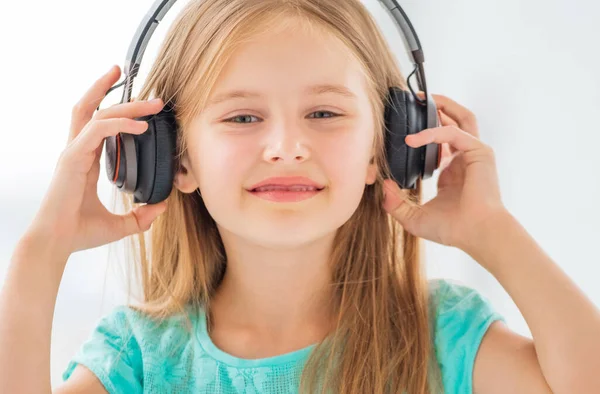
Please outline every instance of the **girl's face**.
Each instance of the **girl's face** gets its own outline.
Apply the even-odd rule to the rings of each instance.
[[[182,162],[189,172],[177,175],[176,186],[184,192],[192,192],[198,187],[209,212],[221,229],[255,243],[270,247],[293,247],[331,234],[349,219],[359,204],[366,184],[375,183],[376,164],[369,164],[373,151],[374,126],[372,110],[367,96],[366,83],[358,62],[334,38],[318,32],[311,33],[302,28],[292,28],[272,34],[264,34],[239,47],[223,70],[209,98],[209,105],[193,122],[188,133],[188,150]],[[250,190],[253,185],[269,177],[304,176],[325,187],[311,197],[297,202],[276,202],[261,198]]]

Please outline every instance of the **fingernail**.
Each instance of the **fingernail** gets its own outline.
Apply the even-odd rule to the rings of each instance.
[[[155,98],[149,101],[152,103],[155,103],[162,102],[162,99],[160,98]]]

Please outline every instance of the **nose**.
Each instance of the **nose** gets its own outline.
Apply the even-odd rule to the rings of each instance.
[[[310,158],[310,151],[307,146],[307,142],[302,132],[300,127],[274,127],[269,136],[267,145],[264,151],[264,159],[269,162],[298,163],[304,162]]]

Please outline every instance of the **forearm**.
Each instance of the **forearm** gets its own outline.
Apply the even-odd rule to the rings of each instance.
[[[51,330],[56,298],[65,265],[68,255],[58,250],[57,245],[51,238],[38,233],[28,233],[18,243],[11,260],[0,296],[0,386],[3,392],[20,393],[51,393],[50,367],[50,356]]]
[[[464,250],[489,271],[501,284],[512,298],[524,317],[531,331],[541,369],[549,385],[555,393],[600,393],[600,374],[597,369],[600,364],[600,313],[598,309],[575,284],[547,255],[516,219],[508,213],[488,222],[485,229],[481,229],[479,238]]]

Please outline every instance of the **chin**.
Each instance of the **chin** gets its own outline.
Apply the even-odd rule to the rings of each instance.
[[[335,233],[336,228],[326,224],[322,220],[318,222],[304,220],[300,219],[293,221],[289,220],[278,222],[276,218],[268,222],[263,220],[250,228],[246,228],[242,231],[247,238],[251,239],[258,244],[275,248],[293,248],[314,242],[330,234]]]
[[[320,239],[314,235],[310,235],[302,236],[300,234],[296,234],[291,236],[283,236],[280,234],[276,237],[259,237],[261,238],[254,237],[254,242],[266,248],[273,249],[283,250],[290,249],[297,249],[310,244]]]

